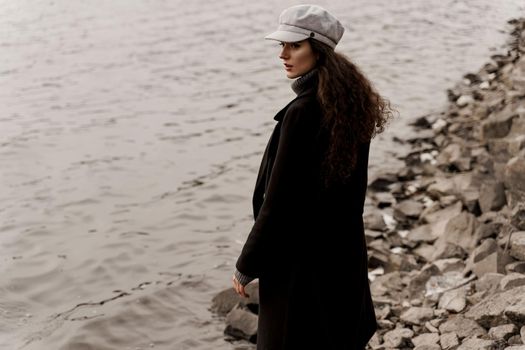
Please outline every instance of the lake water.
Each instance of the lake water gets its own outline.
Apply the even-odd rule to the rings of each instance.
[[[224,0],[219,2],[167,0],[55,1],[0,0],[0,213],[0,349],[235,349],[223,336],[224,323],[208,311],[213,295],[230,286],[234,264],[251,225],[251,193],[262,152],[275,122],[272,116],[294,96],[278,58],[279,46],[262,38],[276,28],[280,10],[301,2]],[[407,123],[421,115],[440,109],[446,101],[445,91],[466,73],[477,70],[493,52],[499,52],[507,37],[507,19],[524,15],[523,0],[401,0],[317,1],[337,15],[347,29],[338,49],[353,59],[400,112],[400,117],[374,142],[370,162],[370,174],[399,165],[396,157],[404,151],[391,139],[408,135]]]

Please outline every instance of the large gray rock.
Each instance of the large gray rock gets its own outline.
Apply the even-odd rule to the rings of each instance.
[[[475,283],[475,287],[476,291],[480,292],[484,291],[495,290],[498,288],[500,282],[504,276],[503,274],[499,273],[486,273],[478,279]]]
[[[458,350],[494,350],[496,345],[496,343],[492,340],[488,340],[476,338],[470,338],[463,342],[457,349]]]
[[[455,186],[453,180],[448,178],[437,178],[434,183],[429,186],[426,191],[428,195],[435,199],[438,199],[444,196],[456,193],[455,192]]]
[[[399,203],[394,206],[394,218],[398,221],[405,221],[409,218],[415,219],[419,217],[420,213],[423,211],[424,207],[422,203],[416,201],[411,199],[407,199]]]
[[[505,191],[503,183],[499,182],[493,183],[484,183],[482,184],[478,201],[479,201],[479,206],[482,212],[496,211],[501,209],[506,203]]]
[[[457,334],[454,332],[451,332],[447,333],[442,333],[440,337],[440,344],[442,349],[445,350],[452,350],[456,349],[459,344],[459,340]]]
[[[215,312],[222,316],[226,316],[234,307],[235,305],[239,304],[243,306],[246,306],[250,304],[259,304],[258,282],[254,282],[246,285],[246,291],[250,297],[248,298],[244,298],[238,295],[233,288],[229,288],[222,291],[215,296],[212,300],[211,311]]]
[[[230,311],[226,317],[226,323],[227,327],[224,331],[224,333],[236,338],[245,339],[255,343],[257,332],[258,316],[238,305]]]
[[[387,227],[381,212],[376,210],[373,210],[366,212],[363,218],[364,222],[365,228],[372,230],[378,231],[382,231],[386,230]]]
[[[523,297],[525,294],[525,286],[523,286],[496,293],[476,304],[468,311],[465,314],[466,317],[474,320],[483,327],[488,328],[510,323],[521,322],[521,308],[525,300]]]
[[[520,273],[511,273],[502,278],[500,282],[500,289],[505,291],[514,288],[525,285],[525,275]]]
[[[514,273],[525,274],[525,261],[516,261],[506,265],[505,268],[506,273],[509,274]]]
[[[465,264],[463,260],[458,258],[448,258],[446,259],[440,259],[433,262],[438,268],[439,269],[441,273],[445,273],[453,271],[463,271],[465,267]]]
[[[425,290],[427,281],[433,276],[441,274],[439,268],[433,264],[431,264],[424,267],[415,277],[410,280],[409,285],[409,289],[412,295],[422,294]]]
[[[512,211],[511,216],[511,224],[515,227],[520,230],[525,230],[525,203],[520,202],[516,205]]]
[[[516,154],[520,151],[525,148],[525,134],[521,134],[510,139],[508,145],[508,153],[512,155]]]
[[[450,206],[425,215],[421,217],[422,221],[426,223],[436,223],[442,221],[448,222],[451,218],[456,216],[460,214],[462,210],[462,202],[457,202]],[[460,178],[463,179],[463,177]]]
[[[507,340],[518,332],[518,328],[513,324],[505,324],[507,325],[503,325],[491,328],[488,333],[489,337],[494,340],[501,339]]]
[[[439,330],[441,334],[448,333],[453,333],[457,334],[458,338],[462,339],[467,337],[476,336],[482,336],[486,335],[486,331],[479,325],[474,321],[465,317],[458,315],[449,319],[443,323],[439,326]]]
[[[399,293],[405,287],[402,280],[402,277],[399,271],[394,271],[377,277],[371,284],[371,289],[372,295],[377,296],[381,296],[387,294],[395,293]]]
[[[433,242],[438,238],[438,234],[434,233],[432,229],[433,229],[433,224],[425,224],[416,227],[408,232],[407,239],[413,242],[418,243],[425,242],[429,243]]]
[[[411,329],[405,328],[398,328],[393,330],[386,332],[383,337],[384,345],[385,347],[394,348],[399,348],[403,346],[411,346],[411,339],[415,333]]]
[[[483,242],[489,242],[481,245],[473,252],[473,265],[472,269],[478,278],[488,273],[505,273],[505,266],[514,260],[501,248],[494,243],[492,243],[493,239],[488,239]]]
[[[513,257],[520,260],[525,261],[525,231],[523,231],[513,232],[510,241],[510,249],[509,254]]]
[[[484,121],[482,123],[482,136],[484,139],[495,138],[501,138],[506,136],[510,132],[512,124],[512,120],[518,116],[514,106],[509,106],[501,111],[493,113]]]
[[[429,307],[412,307],[408,309],[408,310],[401,314],[400,319],[405,323],[413,325],[422,325],[427,321],[433,318],[434,314],[433,309]]]
[[[439,300],[438,306],[440,309],[444,309],[448,311],[458,313],[464,310],[466,306],[466,288],[457,288],[452,290],[451,290],[444,293]]]
[[[436,345],[439,343],[440,337],[438,333],[424,333],[412,338],[412,342],[416,347],[420,346],[431,345]]]
[[[515,324],[520,327],[525,325],[525,299],[523,294],[521,297],[516,300],[510,305],[505,308],[504,315],[511,321]],[[517,289],[516,288],[510,291]]]
[[[436,159],[439,168],[446,170],[449,169],[457,169],[461,171],[467,171],[471,169],[471,157],[468,149],[462,144],[455,143],[451,143],[442,150]]]
[[[467,212],[463,212],[448,221],[443,235],[437,239],[436,244],[440,245],[446,242],[455,244],[460,246],[467,251],[471,251],[476,246],[477,238],[475,235],[477,226],[477,221],[474,215]]]
[[[516,156],[516,157],[510,159],[506,164],[504,170],[504,182],[505,186],[508,190],[508,196],[509,206],[513,207],[519,203],[525,202],[525,182],[524,178],[525,170],[525,157]]]
[[[459,245],[444,241],[435,244],[435,245],[431,260],[448,259],[453,258],[464,259],[467,255],[466,251]]]
[[[427,344],[423,345],[420,345],[415,347],[413,350],[441,350],[441,347],[439,345],[435,344]]]

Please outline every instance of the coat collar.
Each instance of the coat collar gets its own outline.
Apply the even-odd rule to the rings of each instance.
[[[310,84],[300,91],[296,97],[291,101],[274,116],[274,120],[278,121],[282,120],[289,106],[299,99],[309,96],[313,95],[315,96],[317,92],[317,81],[315,80],[313,84]]]

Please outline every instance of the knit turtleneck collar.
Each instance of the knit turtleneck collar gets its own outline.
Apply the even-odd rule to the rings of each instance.
[[[318,69],[314,68],[294,81],[291,85],[292,90],[298,95],[303,92],[307,90],[313,86],[317,84],[318,78],[317,70]]]

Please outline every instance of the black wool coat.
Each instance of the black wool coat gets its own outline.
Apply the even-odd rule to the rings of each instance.
[[[253,196],[254,224],[236,264],[237,269],[243,274],[259,279],[259,294],[260,298],[257,343],[257,350],[306,350],[310,349],[335,350],[362,350],[377,328],[367,275],[367,254],[362,215],[366,192],[369,143],[360,145],[357,163],[350,182],[325,189],[321,177],[321,162],[327,146],[327,137],[321,128],[321,110],[316,98],[316,85],[311,83],[274,117],[277,122],[263,156]]]

